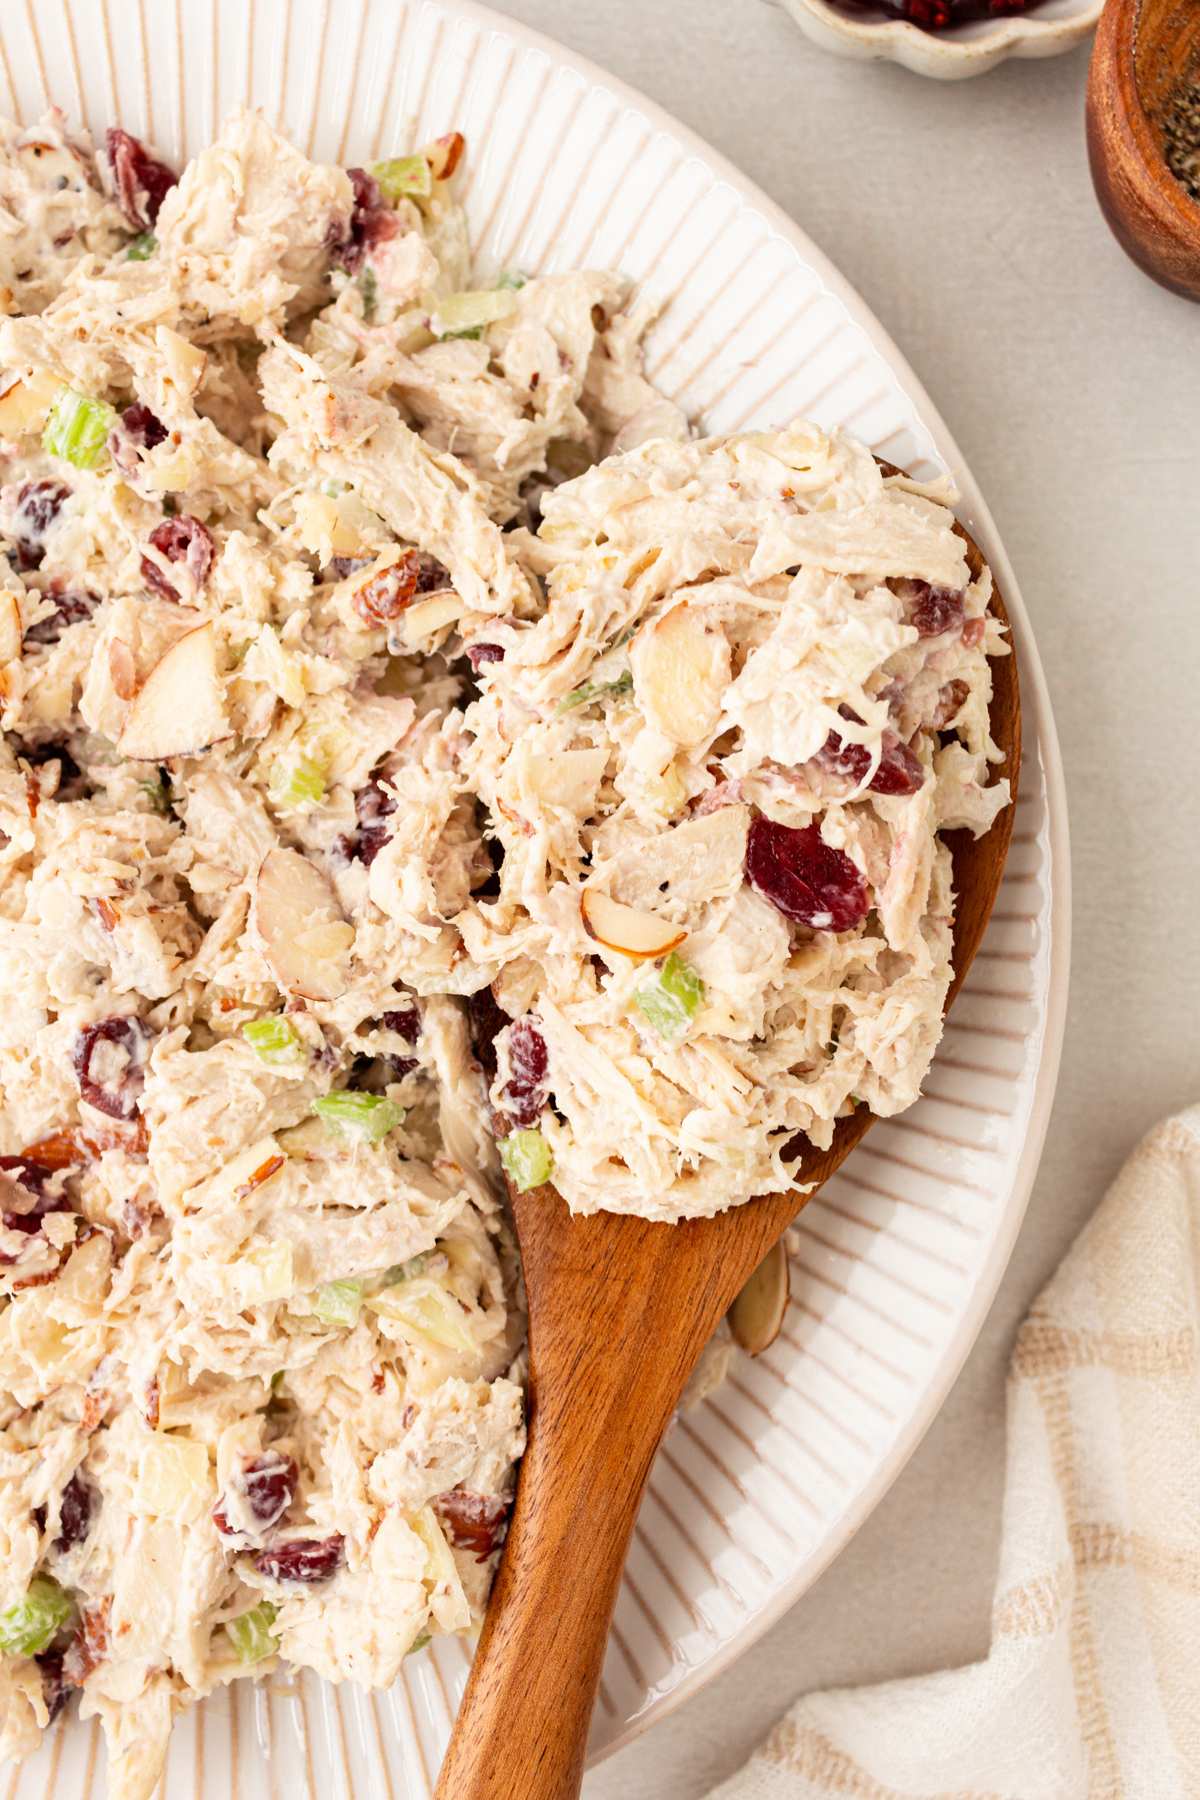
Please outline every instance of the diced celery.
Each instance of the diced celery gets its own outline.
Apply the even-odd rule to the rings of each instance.
[[[242,1034],[260,1060],[269,1066],[289,1065],[307,1061],[307,1052],[299,1035],[290,1021],[278,1014],[268,1018],[249,1021],[242,1025]]]
[[[427,1631],[423,1631],[414,1638],[405,1655],[413,1655],[424,1649],[432,1641],[432,1634]]]
[[[548,1181],[553,1169],[553,1156],[549,1145],[541,1132],[535,1129],[522,1129],[513,1132],[499,1141],[499,1154],[506,1173],[520,1192],[528,1191]]]
[[[705,994],[705,984],[688,963],[672,950],[652,982],[636,990],[633,1000],[651,1025],[667,1040],[680,1039],[703,1002]]]
[[[360,1279],[341,1279],[322,1284],[313,1295],[313,1310],[322,1321],[330,1325],[351,1327],[357,1322],[362,1305],[364,1286]]]
[[[433,175],[428,159],[420,153],[394,158],[373,165],[370,172],[378,183],[383,196],[393,203],[405,197],[423,198],[431,195],[433,190]]]
[[[301,756],[296,762],[288,762],[281,758],[273,765],[269,782],[270,795],[277,804],[289,806],[309,806],[322,803],[326,793],[325,771],[309,758]]]
[[[378,282],[374,271],[368,266],[363,268],[358,278],[358,284],[362,298],[364,322],[371,323],[374,317],[378,295]]]
[[[279,1646],[279,1640],[271,1629],[277,1616],[277,1607],[269,1601],[263,1601],[244,1614],[226,1623],[225,1630],[240,1661],[244,1663],[255,1663],[276,1652]]]
[[[46,1648],[72,1614],[73,1604],[68,1594],[49,1576],[35,1575],[23,1599],[0,1614],[0,1652],[31,1657]]]
[[[506,271],[501,273],[495,284],[497,290],[520,290],[526,283],[526,277],[518,271]]]
[[[126,260],[141,261],[148,260],[154,254],[158,247],[158,241],[154,233],[147,230],[139,234],[131,240],[126,252]]]
[[[80,469],[94,468],[106,454],[108,436],[116,422],[116,412],[106,402],[94,399],[65,386],[58,395],[50,411],[43,434],[43,447],[50,454],[61,457]]]
[[[165,785],[161,778],[139,782],[138,787],[145,795],[148,803],[154,812],[165,815],[168,809],[168,797]]]
[[[606,697],[618,696],[631,691],[633,687],[633,675],[627,670],[610,682],[586,682],[566,695],[558,704],[557,713],[562,714]]]
[[[338,1135],[351,1140],[375,1144],[380,1141],[404,1119],[404,1109],[385,1096],[349,1090],[338,1090],[314,1101],[313,1112]]]
[[[409,1280],[423,1273],[428,1260],[426,1254],[418,1254],[404,1263],[388,1267],[382,1278],[382,1285],[386,1287]]]
[[[487,326],[511,315],[516,309],[517,303],[511,290],[495,289],[462,292],[445,297],[437,302],[430,327],[438,337],[464,334]]]

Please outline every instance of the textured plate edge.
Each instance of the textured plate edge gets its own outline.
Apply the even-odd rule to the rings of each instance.
[[[1007,1267],[1028,1206],[1053,1106],[1065,1029],[1071,946],[1070,846],[1064,769],[1047,686],[1021,592],[992,515],[957,443],[904,354],[852,286],[794,220],[731,161],[652,99],[567,46],[476,0],[441,0],[449,12],[470,18],[483,30],[504,32],[519,44],[550,56],[645,115],[654,127],[671,135],[760,212],[773,232],[790,245],[810,266],[889,365],[955,481],[964,518],[996,572],[1010,612],[1017,624],[1024,711],[1032,710],[1037,749],[1045,780],[1050,924],[1046,1017],[1029,1126],[1001,1231],[941,1368],[893,1449],[821,1550],[724,1646],[589,1755],[588,1768],[595,1767],[641,1736],[728,1668],[791,1609],[844,1548],[902,1472],[943,1405],[979,1335]]]

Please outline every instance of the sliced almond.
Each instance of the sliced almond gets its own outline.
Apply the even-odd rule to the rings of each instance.
[[[727,1317],[734,1340],[750,1356],[757,1356],[772,1344],[779,1333],[789,1300],[789,1271],[785,1247],[782,1238],[770,1250],[746,1283],[730,1307]]]
[[[465,603],[455,590],[449,589],[409,605],[399,621],[398,633],[406,646],[418,647],[444,629],[457,623],[465,608]]]
[[[0,665],[20,658],[22,646],[22,622],[18,597],[13,590],[0,590]]]
[[[349,953],[355,936],[352,927],[341,917],[333,890],[323,873],[299,851],[277,847],[266,855],[256,878],[251,920],[263,953],[283,991],[315,1001],[333,1001],[344,992],[349,980]]]
[[[608,948],[637,960],[646,960],[662,956],[682,942],[686,935],[685,929],[652,913],[628,906],[597,890],[585,888],[581,896],[581,912],[584,928],[591,937]]]
[[[465,147],[465,139],[460,132],[454,131],[440,137],[424,147],[422,153],[429,163],[434,179],[447,180],[452,176],[460,161]]]
[[[696,745],[712,734],[718,724],[723,696],[730,680],[730,648],[725,633],[688,605],[678,604],[639,634],[630,650],[637,701],[648,721],[672,741],[683,746]]]
[[[178,640],[153,667],[133,701],[116,745],[122,757],[156,761],[198,753],[229,733],[217,663],[216,640],[213,624],[207,623],[191,631]]]
[[[113,690],[120,700],[133,700],[137,687],[136,666],[131,648],[122,638],[115,637],[109,640],[108,651],[109,674]]]

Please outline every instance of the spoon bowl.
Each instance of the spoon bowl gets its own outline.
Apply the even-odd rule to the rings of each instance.
[[[1099,23],[1089,74],[1086,111],[1088,148],[1093,180],[1102,210],[1120,244],[1135,263],[1163,286],[1193,299],[1200,299],[1200,204],[1172,173],[1166,162],[1163,121],[1173,95],[1190,78],[1200,83],[1200,8],[1191,0],[1110,0]]]
[[[753,1271],[809,1197],[795,1189],[675,1225],[608,1213],[576,1218],[551,1186],[510,1195],[520,1243],[529,1310],[528,1440],[507,1540],[470,1677],[437,1788],[437,1800],[574,1800],[582,1779],[587,1737],[611,1617],[633,1525],[655,1452],[704,1345]],[[978,841],[967,831],[948,832],[957,896],[950,1005],[984,934],[1003,872],[1015,811],[1011,804]],[[992,726],[1015,799],[1020,765],[1020,699],[1015,655],[993,662]],[[861,1107],[837,1123],[829,1150],[806,1147],[796,1177],[812,1193],[833,1174],[869,1128],[874,1116]],[[979,548],[960,525],[973,575],[984,565]],[[994,591],[990,610],[1007,622],[1002,597]]]

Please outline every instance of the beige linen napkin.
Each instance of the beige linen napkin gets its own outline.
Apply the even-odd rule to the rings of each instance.
[[[828,1691],[799,1701],[740,1774],[720,1787],[709,1800],[1154,1800],[1196,1800],[1200,1786],[1200,1105],[1160,1125],[1140,1144],[1018,1333],[1009,1376],[1006,1491],[990,1653],[982,1663],[864,1689]]]

